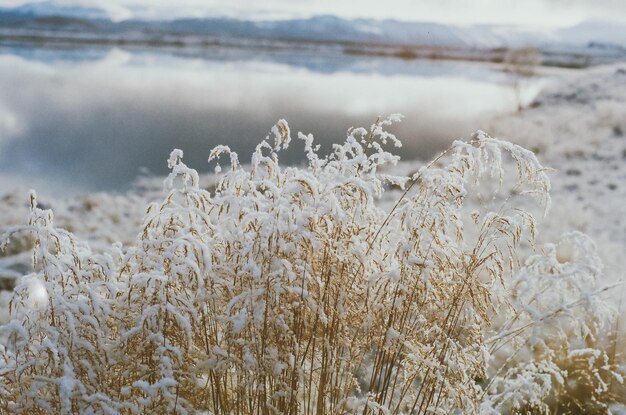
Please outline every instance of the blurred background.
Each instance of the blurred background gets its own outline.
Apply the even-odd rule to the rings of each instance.
[[[91,0],[33,2],[0,0],[0,194],[20,185],[59,195],[101,191],[124,191],[140,176],[166,174],[166,159],[173,147],[184,150],[186,163],[201,172],[211,170],[207,160],[210,149],[219,144],[229,145],[245,163],[258,142],[263,139],[277,120],[286,118],[295,138],[297,131],[313,134],[324,152],[343,140],[349,127],[369,126],[380,116],[402,112],[405,121],[391,129],[404,142],[399,154],[405,159],[426,159],[458,138],[467,137],[495,115],[510,113],[532,106],[539,92],[565,74],[592,66],[622,61],[626,56],[626,3],[618,0],[572,1],[451,0],[411,2],[403,0],[344,2],[321,0],[272,0],[260,6],[243,0],[225,2],[186,0],[174,2],[139,0],[113,0],[105,3]],[[303,163],[302,144],[295,142],[282,158],[289,164]]]

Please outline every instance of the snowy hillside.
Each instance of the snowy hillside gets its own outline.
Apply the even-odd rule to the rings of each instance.
[[[592,43],[596,43],[596,47],[619,47],[626,48],[626,25],[622,22],[614,22],[594,20],[587,20],[572,27],[561,29],[556,33],[560,42],[566,44],[583,45]]]

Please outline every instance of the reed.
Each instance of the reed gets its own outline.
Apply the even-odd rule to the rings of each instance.
[[[388,175],[384,170],[398,161],[385,147],[401,143],[385,128],[400,117],[394,115],[367,128],[351,129],[344,143],[335,145],[330,156],[320,157],[312,136],[299,134],[309,165],[305,168],[280,166],[279,153],[293,141],[287,123],[281,119],[256,149],[248,166],[239,165],[238,157],[223,145],[210,152],[209,162],[228,154],[231,166],[217,171],[217,186],[211,193],[200,186],[198,174],[183,163],[181,150],[173,150],[168,162],[172,172],[165,182],[165,199],[148,207],[135,243],[96,252],[68,232],[54,227],[52,211],[39,209],[33,192],[30,224],[12,229],[4,236],[4,246],[19,234],[32,235],[34,272],[21,278],[11,304],[13,321],[1,328],[8,341],[0,347],[0,411],[8,413],[189,414],[395,414],[524,412],[560,408],[564,389],[593,397],[599,409],[617,400],[606,387],[612,378],[621,382],[615,355],[610,359],[602,347],[602,336],[615,320],[615,311],[601,300],[601,267],[591,241],[581,234],[567,234],[562,242],[575,247],[571,259],[557,259],[557,245],[534,246],[535,225],[532,204],[548,209],[550,184],[546,172],[532,152],[478,132],[467,142],[458,141],[411,177]],[[391,209],[384,211],[377,202],[392,185],[405,189]],[[466,203],[477,194],[491,203]]]

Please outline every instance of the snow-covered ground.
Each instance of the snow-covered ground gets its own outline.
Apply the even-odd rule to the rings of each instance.
[[[554,235],[569,229],[579,230],[586,233],[596,241],[605,263],[607,275],[616,280],[625,278],[626,225],[626,63],[594,68],[571,75],[543,92],[527,110],[493,119],[484,129],[492,135],[507,139],[534,151],[545,166],[555,169],[550,175],[552,184],[552,208],[543,227],[546,238],[554,239]]]

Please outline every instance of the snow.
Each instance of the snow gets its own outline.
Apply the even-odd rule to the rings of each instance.
[[[534,151],[543,164],[554,169],[550,174],[552,186],[552,211],[549,221],[542,225],[547,239],[566,230],[577,230],[587,233],[600,247],[599,251],[613,279],[617,280],[625,278],[626,258],[619,253],[626,252],[626,218],[624,206],[626,202],[626,63],[590,69],[565,78],[561,83],[546,90],[525,111],[496,118],[485,128],[493,135],[504,137]]]
[[[173,150],[167,162],[172,172],[165,180],[165,197],[149,179],[141,188],[122,195],[95,194],[67,200],[37,200],[31,193],[29,218],[27,193],[4,195],[0,204],[2,227],[9,232],[9,250],[0,261],[0,276],[23,275],[16,290],[14,320],[2,327],[0,350],[7,361],[24,363],[24,353],[13,353],[12,347],[33,354],[32,366],[44,373],[53,366],[60,402],[42,402],[68,411],[74,404],[97,405],[78,398],[82,393],[114,407],[162,404],[183,412],[192,409],[192,403],[177,395],[181,376],[208,368],[229,377],[239,367],[241,377],[264,369],[267,376],[279,376],[296,369],[294,354],[300,345],[279,351],[280,341],[258,353],[259,335],[269,329],[279,339],[292,333],[289,316],[310,313],[325,336],[326,325],[338,316],[349,316],[355,323],[341,327],[349,334],[372,329],[372,320],[412,304],[406,299],[414,286],[424,285],[424,306],[405,314],[428,312],[437,319],[446,308],[442,288],[458,284],[474,243],[482,247],[479,256],[483,273],[471,282],[479,306],[465,304],[467,338],[437,338],[440,328],[427,319],[414,328],[435,342],[424,345],[412,338],[413,334],[391,324],[379,333],[381,348],[407,347],[407,366],[426,364],[436,373],[443,365],[429,353],[444,346],[452,351],[442,360],[451,370],[464,372],[444,386],[447,409],[454,410],[452,392],[470,401],[480,386],[467,389],[463,365],[477,376],[491,376],[486,397],[475,410],[490,414],[526,404],[541,405],[550,393],[568,385],[568,372],[555,357],[551,344],[562,344],[570,361],[579,361],[596,376],[599,394],[607,389],[605,374],[610,372],[607,354],[594,345],[611,326],[617,303],[603,303],[598,297],[624,276],[626,244],[626,71],[624,64],[581,71],[541,94],[527,109],[491,120],[483,130],[529,149],[478,132],[466,141],[454,141],[449,150],[426,166],[404,161],[384,151],[371,137],[400,146],[400,140],[382,128],[401,117],[395,115],[366,129],[351,130],[345,143],[335,145],[332,157],[319,159],[310,135],[299,134],[310,162],[309,169],[283,168],[278,162],[277,152],[293,144],[287,122],[281,119],[253,154],[251,165],[240,166],[238,156],[222,145],[213,150],[210,160],[229,153],[232,167],[214,182],[211,176],[201,176],[182,162],[182,150]],[[116,343],[124,352],[146,351],[155,365],[150,377],[138,377],[111,402],[97,382],[77,376],[80,366],[95,356],[115,361],[124,357],[109,350]],[[367,278],[334,287],[341,274],[323,279],[301,253],[305,248],[313,258],[325,250],[332,261],[363,272]],[[366,406],[386,413],[390,409],[366,394],[355,398],[353,407]],[[551,209],[537,225],[540,233],[534,242],[535,223],[529,213],[534,205]],[[0,322],[7,322],[7,294],[0,291]],[[187,359],[200,343],[205,347],[200,365]],[[209,318],[213,344],[197,331]],[[336,290],[336,309],[327,307],[325,290]],[[353,291],[358,293],[371,307],[345,301]],[[493,300],[493,310],[480,307],[480,295]],[[488,318],[493,319],[483,332],[474,328]],[[125,402],[125,396],[139,391],[141,397]],[[518,342],[508,340],[521,332],[529,332]],[[108,366],[102,365],[95,376],[105,376]],[[138,362],[128,362],[138,373],[143,369]],[[38,377],[33,388],[48,388]],[[623,405],[614,405],[612,413],[623,413]],[[9,347],[5,336],[20,340]],[[344,238],[329,237],[337,232],[350,235]],[[517,266],[515,252],[524,253]],[[476,351],[474,341],[486,341]],[[34,255],[23,255],[34,246]],[[125,306],[133,313],[122,315]]]

